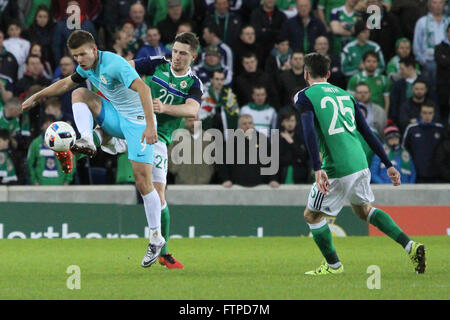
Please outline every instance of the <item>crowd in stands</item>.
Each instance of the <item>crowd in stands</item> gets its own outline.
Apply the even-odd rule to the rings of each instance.
[[[84,158],[78,161],[71,175],[64,174],[54,152],[43,143],[43,133],[52,121],[67,121],[76,128],[73,117],[70,92],[40,102],[40,106],[21,114],[21,103],[33,93],[74,72],[76,65],[66,47],[66,42],[72,31],[69,21],[74,5],[80,9],[80,28],[93,34],[100,49],[115,52],[128,60],[148,56],[170,56],[176,34],[188,31],[196,33],[201,41],[192,70],[204,84],[204,93],[197,119],[185,119],[186,139],[199,140],[199,123],[205,135],[208,129],[217,129],[226,135],[227,129],[241,129],[248,132],[245,149],[249,151],[250,136],[255,135],[258,146],[264,138],[270,146],[271,129],[279,129],[279,151],[280,167],[277,174],[266,176],[260,175],[261,161],[256,164],[209,164],[208,159],[202,159],[203,164],[177,165],[169,158],[169,183],[184,184],[212,184],[253,186],[264,183],[276,188],[279,184],[310,183],[313,178],[303,138],[299,111],[294,102],[294,95],[307,86],[303,76],[304,55],[317,51],[332,60],[330,83],[349,91],[359,103],[372,130],[383,142],[390,159],[402,175],[402,183],[429,183],[450,182],[449,106],[450,102],[450,19],[449,5],[446,0],[143,0],[2,0],[0,4],[0,183],[5,184],[54,185],[133,183],[133,178],[126,155],[113,156],[100,152],[93,158]],[[372,174],[372,183],[390,183],[386,169],[361,138]],[[202,150],[208,148],[207,137],[200,142]],[[87,80],[81,85],[96,91]],[[367,10],[371,6],[377,6],[379,10]]]

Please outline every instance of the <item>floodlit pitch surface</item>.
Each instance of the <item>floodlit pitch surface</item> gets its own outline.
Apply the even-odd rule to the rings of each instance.
[[[450,280],[449,237],[442,236],[414,237],[427,246],[427,269],[424,275],[415,274],[406,252],[397,244],[386,237],[358,237],[334,238],[338,254],[345,267],[345,273],[341,275],[316,277],[306,276],[304,272],[316,268],[323,260],[312,238],[299,237],[233,238],[171,239],[170,250],[186,267],[182,270],[169,270],[157,264],[147,269],[140,267],[141,260],[145,253],[147,243],[145,239],[35,240],[0,240],[0,299],[196,299],[277,299],[450,299]],[[380,289],[368,289],[376,284],[373,271],[367,274],[368,266],[378,266],[380,273]],[[67,289],[76,285],[76,273],[66,273],[70,266],[79,266],[80,289]]]

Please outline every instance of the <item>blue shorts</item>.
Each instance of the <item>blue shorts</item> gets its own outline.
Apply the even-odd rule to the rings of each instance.
[[[153,145],[141,144],[142,135],[146,127],[146,124],[136,124],[121,116],[111,103],[111,102],[101,97],[102,104],[102,108],[100,113],[96,120],[99,125],[111,136],[127,140],[128,150],[128,159],[138,162],[153,164],[153,152],[154,148]]]

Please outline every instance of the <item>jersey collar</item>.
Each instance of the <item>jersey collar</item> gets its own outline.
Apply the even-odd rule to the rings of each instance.
[[[191,72],[191,67],[189,67],[189,68],[185,74],[178,76],[175,74],[172,68],[172,66],[170,66],[170,71],[172,75],[176,78],[181,78],[186,76],[190,74]]]

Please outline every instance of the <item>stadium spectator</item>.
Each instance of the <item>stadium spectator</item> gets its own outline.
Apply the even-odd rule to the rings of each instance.
[[[114,34],[113,39],[114,43],[112,47],[112,52],[116,53],[121,56],[128,60],[132,60],[134,56],[132,51],[128,50],[129,46],[129,39],[127,35],[124,31],[120,30],[119,30]]]
[[[199,118],[202,122],[202,126],[205,131],[211,128],[219,129],[226,139],[226,129],[237,129],[237,126],[239,114],[239,108],[236,97],[231,88],[224,86],[225,74],[222,70],[215,70],[210,80],[210,85],[206,87],[202,100],[198,115]]]
[[[383,136],[383,131],[386,126],[387,122],[387,117],[386,113],[382,107],[372,102],[371,101],[371,92],[370,88],[366,83],[362,82],[356,86],[354,96],[359,103],[360,106],[364,106],[366,115],[366,121],[370,127],[376,130],[378,136]]]
[[[139,39],[134,38],[134,34],[135,26],[131,19],[128,19],[123,22],[121,26],[120,31],[122,31],[126,34],[128,43],[127,48],[127,52],[131,52],[134,56],[135,55],[141,46],[143,42]]]
[[[4,34],[0,29],[0,77],[7,80],[10,85],[12,85],[17,82],[18,68],[18,64],[16,59],[14,55],[7,50],[4,46]]]
[[[207,45],[213,45],[217,46],[221,54],[221,64],[231,70],[235,69],[234,68],[234,54],[232,48],[220,40],[220,32],[219,27],[215,24],[210,24],[212,25],[204,26],[202,38],[205,41]]]
[[[413,158],[417,174],[417,183],[435,183],[439,181],[438,174],[439,174],[434,165],[436,149],[443,139],[444,135],[444,127],[439,123],[435,123],[433,120],[435,107],[433,103],[427,100],[421,107],[419,123],[410,124],[405,131],[403,143],[403,148],[409,151]]]
[[[193,26],[191,22],[187,21],[183,22],[181,22],[178,26],[177,30],[176,35],[186,32],[193,32]],[[194,60],[193,65],[198,64],[198,63],[201,59],[201,55],[202,49],[200,43],[197,50],[197,59]],[[172,42],[165,45],[166,50],[169,51],[169,56],[173,55],[172,54],[172,49],[174,44],[173,40]]]
[[[273,187],[278,187],[279,183],[276,179],[276,175],[261,175],[261,169],[266,166],[261,164],[260,153],[254,151],[260,148],[265,144],[268,153],[270,156],[270,140],[264,135],[255,130],[253,120],[251,116],[247,114],[242,114],[239,119],[239,130],[237,130],[234,137],[234,144],[232,164],[227,164],[225,152],[224,154],[223,165],[217,165],[218,175],[222,182],[222,186],[229,188],[235,185],[239,185],[247,187],[251,187],[262,184],[268,184]],[[256,163],[250,163],[250,152],[256,153]],[[238,137],[242,132],[246,135],[243,141]],[[244,159],[244,164],[238,163],[238,159]],[[245,154],[241,154],[242,147]],[[226,150],[225,145],[223,150]],[[252,147],[253,151],[250,151]]]
[[[242,58],[250,53],[255,54],[258,60],[263,66],[265,60],[262,60],[262,54],[261,45],[256,42],[255,30],[253,26],[249,25],[245,25],[240,31],[239,39],[236,40],[232,47],[235,56],[234,63],[234,74],[239,75],[244,71],[242,64]]]
[[[115,0],[103,0],[103,10],[102,8],[103,16],[103,25],[105,36],[106,48],[111,49],[114,42],[113,37],[116,31],[120,29],[123,22],[129,19],[130,6],[137,0],[123,0],[119,1]]]
[[[275,5],[276,0],[263,0],[262,5],[251,12],[250,23],[254,28],[256,33],[256,41],[262,45],[262,58],[265,59],[269,54],[273,47],[278,36],[282,26],[286,20],[286,15],[279,10]]]
[[[65,13],[64,19],[63,19],[56,25],[53,36],[53,56],[55,61],[60,61],[61,57],[69,54],[66,44],[67,40],[71,34],[75,29],[73,28],[69,28],[70,24],[67,21],[70,15]],[[91,33],[97,41],[97,33],[93,23],[89,20],[88,16],[81,14],[80,21],[80,28]],[[67,1],[66,8],[73,6],[79,6],[78,1],[72,1]],[[83,13],[83,10],[80,11]]]
[[[19,118],[22,112],[20,100],[17,98],[13,98],[6,102],[4,106],[0,111],[0,130],[7,130],[9,134],[11,139],[15,139],[16,135],[20,133],[20,129]]]
[[[412,160],[411,156],[407,150],[403,149],[400,143],[401,138],[401,134],[398,128],[394,126],[388,126],[384,131],[384,140],[385,142],[384,147],[389,159],[393,165],[401,174],[401,184],[411,184],[415,183],[416,177],[416,173],[413,160]],[[374,155],[370,164],[371,178],[371,182],[377,184],[391,184],[391,180],[387,173],[387,169],[378,156]]]
[[[308,163],[309,156],[302,137],[296,129],[297,125],[296,115],[294,111],[288,110],[280,114],[281,125],[280,129],[279,152],[280,166],[277,177],[280,184],[294,184],[307,183],[309,180],[311,169]]]
[[[370,147],[360,132],[359,131],[355,133],[360,142],[364,152],[366,156],[367,162],[370,166],[374,153],[373,151]],[[366,120],[367,122],[368,110],[363,104],[360,104],[360,108],[361,112]],[[375,136],[380,140],[380,136],[378,132],[374,127],[370,126],[369,127],[370,129]]]
[[[437,79],[440,79],[437,82],[437,94],[440,111],[440,115],[443,122],[446,127],[449,123],[450,97],[450,23],[447,27],[447,36],[435,49],[435,59],[437,66]]]
[[[24,64],[29,53],[30,49],[30,43],[28,40],[21,38],[21,33],[22,29],[18,21],[11,21],[8,26],[7,33],[9,38],[3,41],[4,48],[14,55],[17,61],[19,67],[18,72],[18,78],[20,79],[25,71]]]
[[[26,59],[26,71],[22,79],[19,80],[15,88],[15,96],[22,96],[29,90],[32,85],[38,85],[44,87],[48,86],[50,84],[50,80],[44,77],[43,72],[43,66],[41,60],[38,56],[34,55],[29,55]]]
[[[48,79],[51,80],[53,76],[52,66],[51,66],[50,62],[43,57],[42,48],[42,46],[38,43],[32,43],[31,46],[30,50],[29,55],[35,55],[39,57],[43,66],[43,76]]]
[[[450,127],[447,128],[446,136],[438,147],[436,153],[436,168],[441,181],[445,183],[450,183],[450,131]]]
[[[382,107],[388,115],[390,103],[389,97],[390,97],[391,84],[387,77],[378,72],[379,66],[379,56],[376,52],[370,51],[364,54],[362,61],[362,68],[363,70],[350,78],[347,89],[351,94],[355,94],[356,85],[363,82],[369,86],[371,94],[371,102],[372,102]]]
[[[399,17],[400,24],[402,31],[403,35],[411,41],[413,40],[414,36],[414,32],[415,26],[417,21],[421,16],[426,15],[427,11],[426,7],[429,0],[417,0],[413,1],[407,0],[395,0],[392,5],[391,12]]]
[[[135,28],[134,33],[133,35],[135,39],[138,39],[142,41],[145,41],[147,36],[147,27],[148,29],[146,22],[144,21],[145,13],[145,9],[141,2],[137,0],[137,2],[131,5],[129,14],[130,18],[134,24]]]
[[[328,57],[331,61],[330,70],[330,77],[327,82],[345,89],[346,86],[346,81],[345,77],[342,72],[340,59],[339,55],[333,55],[330,51],[329,41],[327,37],[321,36],[316,39],[314,46],[314,50],[319,53],[323,55]]]
[[[155,26],[161,21],[167,18],[168,12],[168,2],[171,1],[163,0],[153,0],[149,2],[149,7],[148,11],[150,15],[150,20],[152,25]],[[180,0],[180,4],[182,8],[182,10],[188,18],[193,18],[194,14],[194,1],[190,0]],[[170,4],[173,5],[173,3]]]
[[[258,70],[258,59],[254,53],[249,53],[242,58],[242,63],[244,71],[241,75],[237,76],[233,82],[233,87],[237,97],[239,105],[241,106],[250,102],[251,101],[252,89],[248,84],[260,84],[264,85],[269,96],[269,104],[277,108],[279,107],[278,95],[276,92],[273,81],[268,74],[262,71]]]
[[[371,30],[367,29],[366,23],[363,21],[358,21],[354,27],[356,40],[349,43],[344,47],[341,56],[341,63],[344,75],[350,77],[358,73],[363,67],[362,58],[367,52],[374,51],[379,56],[378,70],[381,74],[385,68],[385,61],[380,46],[376,43],[369,40]]]
[[[277,113],[275,108],[270,105],[266,103],[267,99],[267,94],[266,90],[264,86],[255,84],[252,88],[252,101],[242,107],[240,111],[240,115],[247,114],[251,115],[254,122],[254,127],[258,132],[270,137],[272,129],[276,129],[277,125]]]
[[[66,119],[63,119],[62,106],[59,97],[52,97],[48,99],[47,99],[44,104],[44,114],[53,116],[55,119],[55,121],[66,121]]]
[[[288,19],[297,16],[298,12],[297,9],[296,0],[276,0],[276,7],[285,14]]]
[[[391,108],[388,114],[389,118],[394,120],[398,120],[400,116],[400,109],[403,104],[407,102],[413,95],[413,85],[418,78],[418,74],[416,68],[416,63],[414,57],[410,57],[401,59],[399,63],[400,71],[402,78],[393,83],[391,95],[390,99],[391,101]]]
[[[280,32],[281,35],[289,40],[292,49],[301,49],[303,52],[308,53],[313,52],[315,39],[320,36],[326,35],[326,29],[322,22],[311,14],[312,7],[309,0],[297,0],[297,7],[298,15],[289,19],[284,23]]]
[[[166,18],[158,23],[157,26],[161,34],[161,43],[166,44],[172,43],[177,33],[178,26],[182,23],[188,21],[192,22],[188,18],[184,12],[180,0],[168,0],[167,3],[168,9],[168,13]]]
[[[334,55],[340,55],[342,48],[348,43],[355,40],[354,35],[354,27],[357,21],[358,17],[358,13],[355,9],[356,5],[359,0],[346,0],[337,2],[345,2],[345,4],[340,6],[338,4],[335,8],[331,9],[329,19],[330,30],[332,34],[332,51]],[[330,6],[337,1],[320,0],[321,3],[326,2]],[[320,8],[319,4],[319,12],[321,12]]]
[[[233,72],[229,69],[221,64],[221,55],[219,50],[217,46],[211,45],[204,49],[204,60],[199,64],[193,68],[193,70],[197,76],[202,81],[203,85],[209,85],[211,77],[213,76],[214,71],[218,70],[222,70],[226,76],[225,80],[224,85],[227,86],[231,85],[233,78]]]
[[[290,60],[290,69],[286,70],[282,72],[278,75],[278,94],[280,98],[281,106],[284,106],[291,103],[291,97],[301,90],[307,86],[307,84],[304,78],[304,74],[303,70],[304,64],[304,55],[302,51],[297,50],[292,53]]]
[[[333,13],[333,10],[339,8],[343,7],[346,3],[346,0],[320,0],[318,1],[317,10],[317,16],[322,23],[326,27],[327,33],[330,33],[332,29],[330,27],[331,17]],[[353,2],[357,2],[357,0],[352,0]]]
[[[289,41],[279,36],[275,41],[275,44],[266,60],[264,70],[268,73],[275,76],[279,73],[283,71],[289,70],[291,67],[290,63],[290,59],[292,54],[292,50],[289,46]]]
[[[154,27],[147,28],[146,38],[144,44],[138,51],[136,55],[136,59],[137,59],[149,56],[165,56],[170,54],[170,51],[166,49],[166,47],[160,42],[161,36],[158,28]],[[126,59],[129,60],[131,59]]]
[[[169,160],[169,171],[175,176],[175,184],[186,184],[190,185],[203,184],[209,184],[214,174],[215,170],[214,166],[209,164],[214,162],[213,155],[207,153],[203,153],[207,146],[214,142],[211,135],[201,129],[201,122],[196,118],[185,118],[185,125],[187,130],[182,131],[181,136],[181,141],[175,142],[168,148]],[[200,151],[192,146],[197,145],[201,145],[201,163],[198,163],[197,159],[198,155],[195,155],[195,152]],[[191,148],[182,148],[187,142],[190,147]],[[180,149],[183,151],[177,152],[175,151]],[[189,151],[189,155],[185,153]]]
[[[444,0],[429,0],[429,10],[428,14],[422,17],[417,21],[414,32],[413,50],[417,60],[421,65],[422,73],[430,87],[431,92],[435,92],[436,88],[436,63],[434,54],[435,46],[439,45],[446,37],[446,33],[447,27],[450,22],[450,18],[444,14]]]
[[[12,83],[8,80],[10,79],[5,78],[0,75],[0,110],[3,109],[5,103],[13,97],[13,92],[14,88]]]
[[[400,71],[400,60],[406,58],[412,57],[411,46],[411,42],[406,38],[401,38],[397,40],[395,45],[397,54],[390,60],[387,66],[386,70],[386,74],[392,82],[399,80],[402,78]],[[419,74],[420,71],[420,65],[416,63],[416,69]]]
[[[54,24],[51,18],[49,7],[41,5],[37,8],[34,20],[31,25],[24,33],[24,37],[32,43],[39,43],[42,47],[42,58],[46,61],[50,62],[50,63],[53,68],[56,64],[53,58],[52,47]]]
[[[54,151],[47,146],[44,140],[44,136],[47,129],[55,120],[54,116],[47,115],[44,120],[41,129],[41,134],[33,140],[29,148],[27,162],[29,176],[29,180],[32,185],[67,185],[71,183],[75,172],[75,167],[70,174],[65,174],[62,169],[60,163],[57,159]]]
[[[396,40],[402,36],[402,31],[400,25],[399,19],[393,14],[387,11],[381,0],[367,0],[366,2],[368,6],[378,6],[381,10],[381,16],[379,28],[376,27],[371,30],[370,35],[370,40],[380,45],[384,57],[387,61],[391,59],[395,54],[395,44]],[[363,16],[363,20],[366,21],[368,20],[371,14],[366,12]],[[371,21],[369,19],[368,23]]]
[[[227,45],[232,46],[237,39],[242,24],[241,17],[237,14],[233,12],[230,12],[229,0],[214,0],[214,12],[207,15],[204,21],[204,26],[215,24],[219,26],[221,40],[227,44]]]
[[[32,25],[35,20],[36,14],[40,7],[43,7],[49,10],[51,7],[51,0],[19,0],[18,3],[18,20],[20,21],[21,25],[24,29],[28,29]]]
[[[14,158],[10,148],[10,136],[7,130],[0,130],[0,180],[1,184],[6,185],[11,184],[15,184],[18,182],[18,178],[16,174],[16,171]]]

